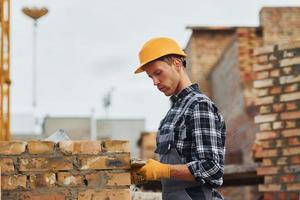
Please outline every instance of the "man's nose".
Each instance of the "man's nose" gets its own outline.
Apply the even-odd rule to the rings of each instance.
[[[157,78],[153,77],[152,79],[153,81],[153,83],[156,87],[158,83],[159,85],[159,80]]]

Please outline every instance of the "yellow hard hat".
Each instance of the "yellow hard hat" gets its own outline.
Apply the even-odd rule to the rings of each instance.
[[[187,56],[177,43],[176,41],[170,38],[162,37],[157,37],[159,38],[154,38],[146,42],[142,48],[139,53],[139,58],[140,64],[134,73],[136,74],[144,71],[144,66],[148,63],[161,57],[164,56],[172,54],[179,55],[185,57]]]

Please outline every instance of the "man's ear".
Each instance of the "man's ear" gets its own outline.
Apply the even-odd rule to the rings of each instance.
[[[173,61],[174,64],[177,71],[181,71],[180,70],[182,66],[181,62],[178,58],[174,58]]]

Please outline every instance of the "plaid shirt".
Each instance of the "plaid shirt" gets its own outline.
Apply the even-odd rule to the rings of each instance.
[[[187,164],[188,168],[197,181],[203,184],[207,184],[214,188],[221,186],[223,182],[225,146],[225,136],[226,132],[225,123],[223,118],[214,104],[208,97],[200,92],[197,83],[186,88],[177,95],[173,95],[171,98],[172,106],[166,116],[161,122],[159,129],[167,129],[170,127],[175,127],[174,130],[175,134],[173,144],[178,152],[182,160],[182,162]],[[176,117],[182,110],[189,99],[196,95],[198,96],[187,108],[183,115],[178,120]],[[213,195],[214,199],[223,199],[214,189]],[[162,130],[160,134],[165,132]]]

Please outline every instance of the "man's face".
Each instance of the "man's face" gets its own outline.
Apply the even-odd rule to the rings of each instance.
[[[178,88],[180,79],[180,75],[178,71],[176,69],[174,65],[170,65],[167,63],[163,61],[156,61],[149,63],[145,68],[145,70],[148,75],[152,80],[154,85],[155,86],[162,92],[167,96],[170,96],[177,93]]]

